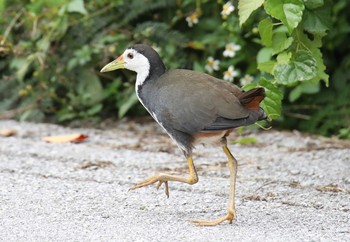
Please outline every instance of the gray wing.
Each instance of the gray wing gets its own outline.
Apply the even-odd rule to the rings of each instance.
[[[167,72],[158,81],[162,83],[157,92],[157,101],[159,105],[156,111],[156,115],[165,126],[171,122],[171,127],[179,131],[191,134],[204,130],[223,130],[239,126],[241,126],[241,119],[246,119],[249,115],[249,111],[242,106],[237,96],[242,93],[238,87],[208,75],[187,70],[175,70]]]

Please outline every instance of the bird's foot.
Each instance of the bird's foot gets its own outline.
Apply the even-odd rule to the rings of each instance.
[[[164,182],[165,188],[165,193],[168,198],[169,198],[169,194],[168,181],[158,181],[158,183],[156,187],[158,191],[160,187]]]
[[[224,216],[214,220],[204,220],[196,219],[192,220],[193,223],[198,226],[215,226],[227,220],[230,223],[228,224],[232,224],[232,222],[235,218],[236,220],[236,212],[234,211],[229,211],[227,215]]]
[[[157,175],[153,176],[152,176],[139,183],[138,183],[129,189],[129,190],[133,190],[150,185],[155,183],[158,182],[158,183],[156,187],[158,190],[163,183],[164,183],[165,187],[165,193],[168,198],[169,198],[168,180],[163,176],[161,175],[155,176]]]

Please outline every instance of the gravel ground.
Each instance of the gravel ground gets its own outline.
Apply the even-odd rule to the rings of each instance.
[[[197,147],[194,158],[200,181],[193,186],[177,183],[169,183],[170,199],[166,198],[163,189],[156,190],[154,186],[128,191],[129,187],[158,171],[187,175],[187,165],[180,152],[167,136],[153,123],[121,122],[96,128],[71,128],[48,124],[21,123],[9,120],[1,120],[0,129],[10,128],[16,130],[17,134],[11,137],[0,137],[0,241],[350,241],[350,146],[348,142],[291,132],[267,131],[258,132],[248,135],[256,138],[257,142],[251,145],[230,144],[230,149],[239,162],[236,197],[237,219],[233,224],[224,223],[215,227],[196,227],[189,221],[194,218],[205,219],[216,218],[226,213],[229,187],[229,174],[224,153],[217,147]],[[90,136],[85,142],[77,144],[70,143],[60,144],[45,143],[40,137],[51,135],[66,134],[79,132]],[[238,139],[233,133],[229,140]]]

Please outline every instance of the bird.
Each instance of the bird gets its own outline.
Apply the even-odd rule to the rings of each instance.
[[[268,120],[267,115],[260,106],[261,101],[265,98],[265,88],[257,87],[247,91],[242,91],[238,86],[207,74],[185,69],[179,69],[167,70],[159,54],[150,46],[146,44],[134,44],[126,49],[119,57],[102,68],[100,72],[107,72],[119,69],[126,69],[136,72],[135,90],[139,101],[154,119],[165,131],[177,145],[185,156],[189,170],[189,177],[184,177],[161,173],[152,176],[138,183],[129,189],[133,190],[153,184],[159,189],[164,183],[166,196],[169,196],[168,182],[180,182],[192,185],[199,181],[193,158],[193,149],[200,144],[210,144],[220,146],[227,157],[230,177],[229,205],[226,215],[213,220],[193,219],[194,224],[200,226],[214,226],[226,221],[231,224],[236,218],[235,198],[237,167],[237,161],[229,150],[227,143],[227,136],[237,127],[250,125],[260,120]]]

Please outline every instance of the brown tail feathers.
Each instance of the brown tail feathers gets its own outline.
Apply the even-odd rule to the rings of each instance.
[[[245,107],[249,109],[259,109],[259,105],[261,101],[265,98],[265,89],[261,87],[257,88],[255,88],[251,90],[244,92],[238,97],[241,104]]]

